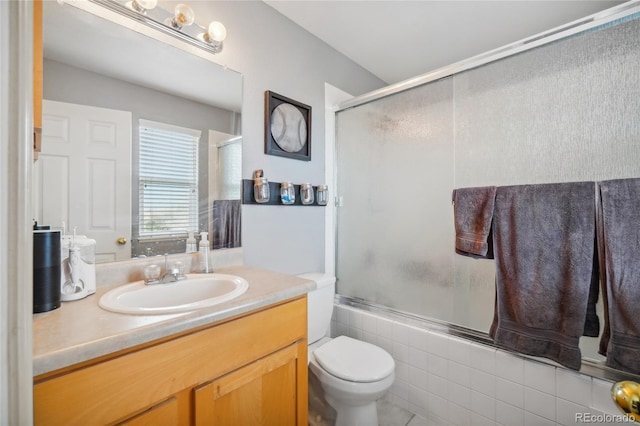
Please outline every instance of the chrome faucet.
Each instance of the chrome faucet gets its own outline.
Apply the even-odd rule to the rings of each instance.
[[[171,268],[168,267],[168,254],[165,254],[165,272],[159,279],[160,273],[160,268],[156,265],[150,265],[145,268],[145,279],[144,281],[146,285],[165,284],[187,279],[187,277],[184,273],[184,265],[179,261],[174,262]]]

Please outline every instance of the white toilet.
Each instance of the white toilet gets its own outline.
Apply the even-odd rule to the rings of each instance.
[[[395,378],[395,364],[393,359],[383,348],[345,336],[340,336],[332,339],[325,336],[331,321],[335,291],[335,277],[317,273],[307,273],[299,276],[316,282],[318,289],[308,293],[308,321],[309,365],[310,371],[320,382],[326,401],[336,410],[336,426],[378,426],[376,400],[383,396],[390,388]]]

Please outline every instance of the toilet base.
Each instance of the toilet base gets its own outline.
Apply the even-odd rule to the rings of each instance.
[[[376,401],[372,401],[362,405],[353,405],[345,404],[328,395],[324,394],[327,401],[336,411],[336,419],[335,426],[378,426],[378,419]]]
[[[336,419],[336,411],[326,400],[324,391],[317,377],[309,370],[308,379],[309,384],[308,389],[308,395],[309,403],[308,407],[309,411],[309,426],[334,426]]]

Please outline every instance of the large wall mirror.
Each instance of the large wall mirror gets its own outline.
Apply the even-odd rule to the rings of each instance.
[[[91,4],[92,10],[84,10],[69,4],[44,1],[43,145],[34,167],[34,219],[44,224],[96,240],[96,262],[105,262],[170,253],[184,253],[188,233],[209,232],[212,249],[239,247],[240,243],[241,123],[242,75],[212,62],[209,53],[178,39],[167,42],[166,36],[149,29],[142,31],[121,25],[130,19],[124,16],[112,18],[96,4]]]

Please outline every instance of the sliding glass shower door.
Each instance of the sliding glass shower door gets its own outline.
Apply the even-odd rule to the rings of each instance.
[[[469,288],[467,284],[454,285],[454,243],[453,224],[451,199],[454,182],[454,153],[452,77],[437,82],[340,112],[336,117],[338,187],[341,204],[337,211],[337,270],[339,292],[344,295],[359,298],[403,311],[456,323],[468,324],[468,308]],[[485,323],[491,318],[481,318]]]
[[[380,97],[336,113],[337,194],[342,201],[337,210],[336,269],[338,293],[401,311],[488,332],[493,317],[495,293],[495,269],[493,261],[454,255],[454,237],[452,195],[453,188],[604,180],[640,177],[640,73],[640,16],[635,16],[489,63],[385,97]],[[596,357],[597,339],[584,340],[583,352]]]

